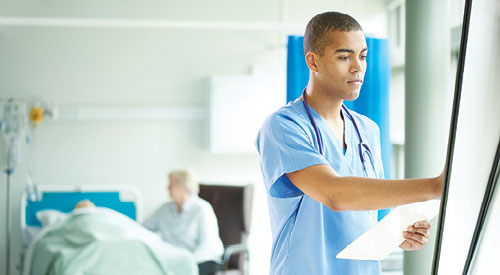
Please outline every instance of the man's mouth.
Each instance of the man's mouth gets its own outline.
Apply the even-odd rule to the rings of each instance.
[[[360,85],[362,84],[362,80],[360,79],[353,79],[355,80],[350,80],[346,82],[350,84]]]

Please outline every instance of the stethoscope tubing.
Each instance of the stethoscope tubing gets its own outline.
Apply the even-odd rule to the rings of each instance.
[[[352,122],[360,142],[358,145],[359,149],[360,159],[366,172],[366,168],[365,164],[366,160],[363,154],[364,151],[363,148],[367,150],[370,154],[369,157],[374,169],[375,168],[374,163],[373,156],[372,152],[367,144],[363,141],[360,131],[356,122],[354,118],[347,108],[343,103],[342,108],[349,117]],[[319,148],[320,155],[324,155],[323,150],[323,145],[320,137],[320,133],[314,118],[311,112],[308,104],[306,98],[306,88],[303,89],[302,95],[303,103],[314,130]]]

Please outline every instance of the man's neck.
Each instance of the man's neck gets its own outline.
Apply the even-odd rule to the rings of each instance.
[[[344,149],[346,149],[345,136],[345,126],[343,117],[341,114],[341,110],[344,99],[333,97],[327,93],[329,92],[323,90],[319,90],[309,83],[306,89],[306,94],[305,94],[307,102],[325,121],[331,129],[333,133],[341,143]]]
[[[341,123],[342,121],[341,111],[343,100],[339,98],[328,96],[326,92],[321,90],[310,83],[309,83],[306,89],[306,98],[308,105],[312,107],[322,118],[331,123]]]

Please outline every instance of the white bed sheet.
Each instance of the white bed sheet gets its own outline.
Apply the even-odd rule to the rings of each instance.
[[[99,213],[103,214],[113,223],[121,226],[126,229],[126,238],[132,240],[139,240],[143,241],[148,245],[153,247],[165,244],[161,238],[156,234],[150,231],[128,217],[116,211],[106,208],[96,207],[94,208],[82,208],[73,210],[68,216],[90,213]],[[36,227],[27,227],[26,229],[31,231],[32,236],[27,248],[24,258],[22,274],[25,275],[29,275],[31,270],[31,265],[33,258],[33,252],[38,241],[49,232],[60,224],[65,219],[60,219],[56,222],[47,224],[47,226],[36,229]]]

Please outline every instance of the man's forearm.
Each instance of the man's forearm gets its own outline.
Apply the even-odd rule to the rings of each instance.
[[[340,177],[329,165],[316,165],[294,172],[287,174],[292,183],[303,192],[315,200],[322,203],[328,207],[335,211],[366,210],[382,209],[410,203],[419,202],[437,198],[441,195],[442,175],[435,178],[412,179],[398,180],[389,180],[358,177]]]
[[[325,191],[329,193],[329,201],[326,205],[336,211],[363,210],[383,209],[405,204],[424,201],[432,199],[439,198],[441,192],[437,178],[408,179],[402,180],[386,180],[357,177],[339,177],[331,180],[333,181]]]

